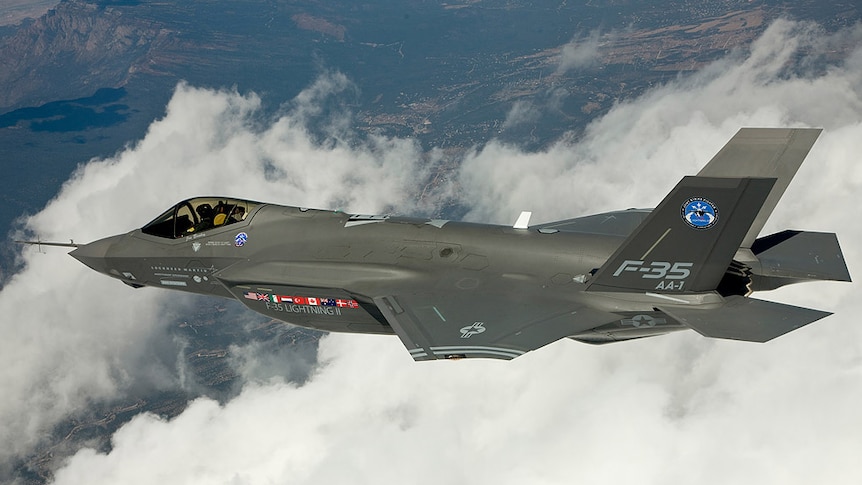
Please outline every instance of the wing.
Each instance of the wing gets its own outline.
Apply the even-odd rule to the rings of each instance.
[[[492,358],[509,360],[562,338],[620,319],[619,315],[598,311],[570,302],[556,301],[525,293],[511,294],[466,291],[457,293],[407,292],[376,297],[374,301],[416,361],[450,358]]]
[[[572,219],[551,222],[530,227],[544,233],[557,231],[599,234],[621,236],[629,236],[643,221],[651,213],[651,209],[627,209],[579,217]]]

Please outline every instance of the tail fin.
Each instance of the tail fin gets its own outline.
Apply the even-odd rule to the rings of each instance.
[[[804,129],[768,128],[742,128],[734,136],[703,168],[697,175],[705,177],[754,177],[777,178],[776,182],[741,243],[741,247],[750,248],[805,158],[823,129],[809,128]]]
[[[686,177],[637,228],[592,279],[587,291],[620,291],[639,290],[669,293],[709,291],[716,289],[736,254],[740,254],[747,264],[757,263],[757,258],[749,249],[821,132],[817,129],[743,128],[725,145],[695,177]]]
[[[762,208],[776,182],[776,178],[725,178],[690,176],[685,177],[622,244],[590,281],[587,291],[642,291],[664,293],[702,292],[716,289],[742,242]]]

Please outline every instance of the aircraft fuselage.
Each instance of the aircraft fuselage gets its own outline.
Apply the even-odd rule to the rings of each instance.
[[[72,255],[92,268],[134,286],[148,286],[237,299],[255,311],[289,323],[327,331],[373,333],[394,333],[368,295],[403,281],[405,286],[421,286],[431,293],[500,293],[503,299],[509,282],[528,285],[548,300],[580,302],[587,279],[624,240],[623,236],[517,229],[507,226],[400,217],[352,215],[347,213],[264,204],[255,208],[243,221],[173,238],[154,236],[139,229],[89,244],[73,251]],[[633,325],[617,329],[640,335],[649,329]]]
[[[656,335],[691,328],[707,337],[765,342],[825,317],[828,312],[750,298],[750,293],[805,281],[851,281],[836,234],[789,230],[758,238],[758,234],[821,130],[815,129],[741,129],[697,175],[683,177],[654,210],[630,209],[531,226],[525,212],[512,227],[429,219],[350,214],[275,205],[224,197],[198,197],[180,202],[140,229],[78,247],[71,254],[92,268],[136,287],[151,286],[236,299],[255,311],[281,321],[328,331],[396,334],[415,360],[470,357],[510,359],[566,337],[589,343],[603,343]]]

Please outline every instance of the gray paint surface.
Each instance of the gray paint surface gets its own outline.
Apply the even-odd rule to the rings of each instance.
[[[747,298],[752,291],[812,280],[850,280],[835,236],[798,232],[754,240],[821,130],[813,129],[749,129],[742,129],[697,176],[683,178],[655,210],[618,211],[523,228],[427,219],[354,214],[265,204],[222,197],[203,197],[180,202],[144,228],[79,246],[70,254],[94,269],[134,286],[150,286],[237,299],[254,311],[288,323],[329,331],[396,334],[415,360],[476,357],[510,359],[565,337],[596,344],[654,336],[691,328],[706,336],[763,342],[820,319],[829,313]]]

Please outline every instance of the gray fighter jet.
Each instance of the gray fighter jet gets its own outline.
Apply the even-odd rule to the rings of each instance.
[[[334,332],[396,334],[415,360],[474,357],[511,359],[565,337],[597,345],[693,329],[708,337],[764,342],[825,317],[826,312],[750,298],[750,293],[810,280],[851,281],[835,234],[788,230],[758,238],[759,232],[822,130],[816,129],[756,129],[741,129],[697,175],[684,177],[654,210],[630,209],[529,226],[529,213],[523,213],[512,227],[386,215],[366,215],[274,205],[226,197],[200,197],[180,202],[140,229],[79,246],[70,254],[88,266],[134,287],[151,286],[235,299],[263,315],[296,325]]]

